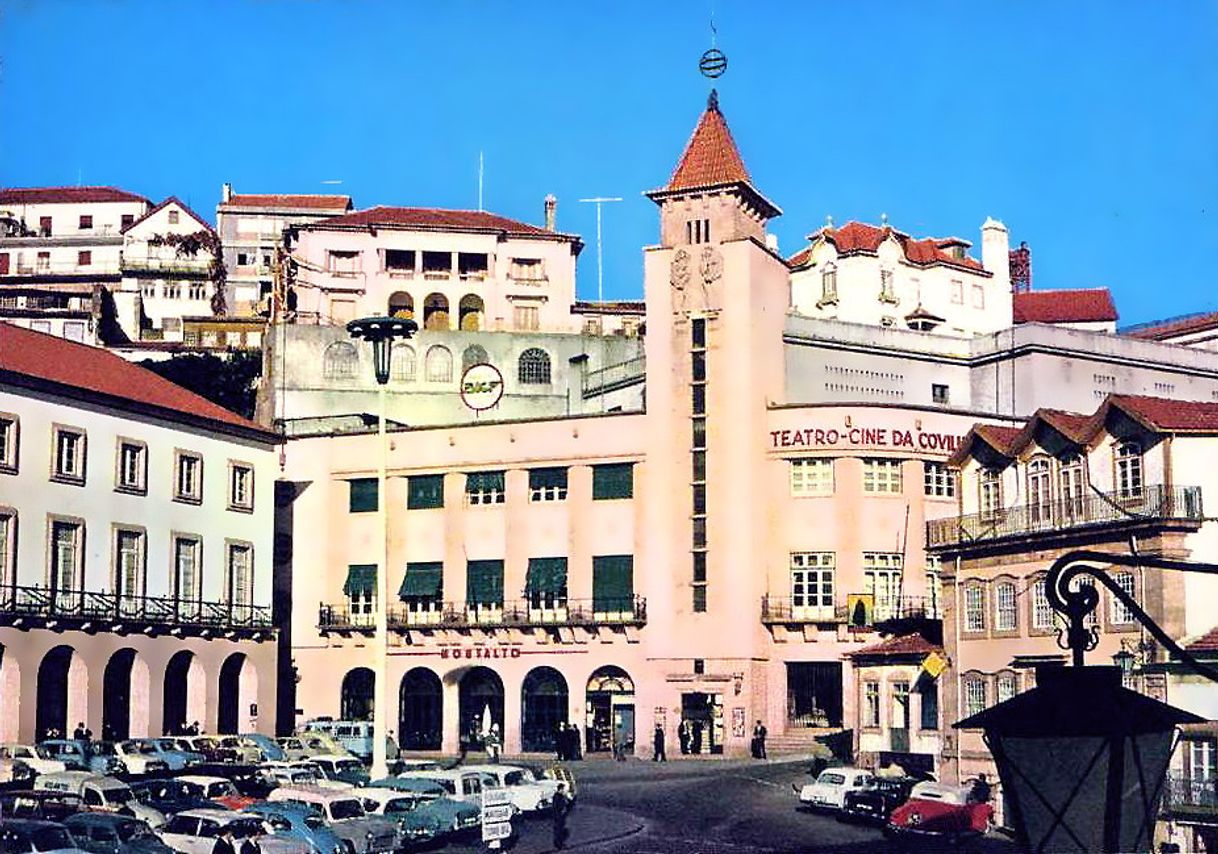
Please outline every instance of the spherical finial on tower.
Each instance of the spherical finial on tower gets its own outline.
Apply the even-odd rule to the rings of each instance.
[[[713,47],[703,53],[699,61],[699,69],[701,74],[707,78],[714,79],[723,75],[726,71],[728,62],[725,53]]]

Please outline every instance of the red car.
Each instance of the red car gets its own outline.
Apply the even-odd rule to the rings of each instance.
[[[971,787],[954,787],[932,782],[922,782],[913,787],[908,801],[892,811],[884,833],[899,842],[930,847],[958,844],[963,841],[984,835],[992,822],[993,808],[989,803],[970,802],[968,795]]]
[[[258,799],[241,794],[230,780],[225,778],[195,775],[185,775],[175,778],[180,782],[189,786],[194,794],[200,797],[205,798],[232,810],[241,810],[256,803]]]

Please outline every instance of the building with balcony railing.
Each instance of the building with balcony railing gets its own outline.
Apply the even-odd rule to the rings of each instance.
[[[209,731],[274,731],[277,678],[276,635],[271,612],[272,499],[277,436],[106,351],[0,322],[0,741],[31,741],[52,731],[69,732],[80,721],[102,738],[160,735],[196,721]]]

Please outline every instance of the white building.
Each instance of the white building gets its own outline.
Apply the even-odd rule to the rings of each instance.
[[[276,435],[105,351],[0,322],[0,741],[31,740],[53,729],[68,732],[80,721],[100,736],[155,735],[197,720],[209,731],[273,731],[277,678],[275,635],[271,620],[273,508]]]

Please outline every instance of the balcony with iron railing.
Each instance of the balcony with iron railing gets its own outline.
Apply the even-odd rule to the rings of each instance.
[[[587,371],[582,379],[582,395],[586,398],[590,396],[625,387],[643,380],[646,370],[645,356],[641,355],[618,363]]]
[[[212,258],[203,256],[195,257],[170,258],[150,257],[136,257],[124,255],[122,262],[122,267],[125,271],[135,273],[151,273],[174,274],[190,276],[208,276],[212,263]]]
[[[983,541],[991,541],[1052,532],[1063,532],[1075,529],[1152,522],[1186,522],[1200,524],[1203,519],[1201,488],[1196,486],[1167,487],[1163,485],[1147,485],[1135,493],[1108,493],[1092,492],[1069,499],[1017,506],[994,511],[931,520],[926,523],[926,541],[929,548],[941,548]]]
[[[31,263],[15,263],[0,272],[0,277],[7,279],[75,279],[83,277],[114,276],[122,273],[117,259],[97,259],[85,264],[69,261],[60,262],[38,261]]]
[[[5,586],[0,589],[0,626],[23,628],[54,628],[154,634],[215,635],[269,639],[274,635],[270,606],[228,602],[182,600],[170,597],[123,595],[109,592],[53,590],[45,587]]]
[[[875,627],[893,621],[942,620],[941,608],[937,597],[909,596],[896,596],[877,600],[867,593],[849,597],[855,604],[839,604],[832,606],[813,606],[805,604],[804,600],[791,597],[762,596],[761,619],[764,625],[787,624],[844,624],[855,627]]]
[[[1163,816],[1171,818],[1207,818],[1214,823],[1218,823],[1218,778],[1212,775],[1200,776],[1191,776],[1179,771],[1169,771],[1164,786],[1164,793],[1161,809]]]
[[[391,631],[408,631],[414,629],[514,628],[552,627],[643,626],[646,622],[646,599],[638,595],[624,598],[585,599],[516,600],[498,604],[481,604],[424,600],[412,605],[396,604],[388,608],[388,626]],[[319,605],[318,629],[323,632],[354,632],[371,633],[376,627],[376,609],[352,608],[348,603]]]

